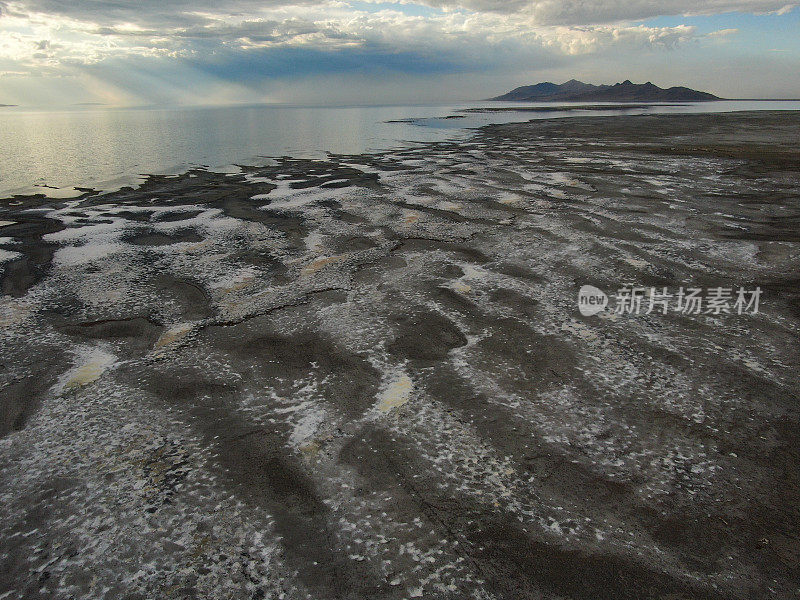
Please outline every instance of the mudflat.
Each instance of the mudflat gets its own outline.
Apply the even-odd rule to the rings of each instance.
[[[109,193],[86,191],[71,201],[32,196],[0,200],[0,352],[0,597],[19,598],[607,599],[796,598],[800,576],[800,355],[800,112],[566,118],[486,127],[465,141],[419,145],[384,153],[311,160],[281,158],[230,175],[197,170]],[[580,314],[577,294],[585,284],[612,294],[622,287],[762,289],[759,311]]]

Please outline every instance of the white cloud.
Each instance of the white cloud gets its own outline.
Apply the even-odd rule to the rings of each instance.
[[[624,21],[637,21],[665,15],[698,15],[717,14],[734,11],[759,14],[772,13],[784,14],[792,9],[797,3],[788,4],[783,0],[704,0],[700,2],[693,0],[420,0],[420,3],[449,10],[464,9],[480,12],[489,12],[507,14],[525,14],[531,16],[537,25],[593,25]],[[384,0],[373,0],[380,3]]]
[[[7,33],[0,44],[0,57],[14,60],[31,68],[59,63],[92,64],[109,57],[130,56],[194,56],[213,47],[239,51],[284,47],[305,47],[327,50],[372,46],[400,51],[464,53],[465,58],[472,54],[492,54],[492,48],[516,48],[519,52],[540,50],[571,55],[599,52],[609,48],[672,48],[695,37],[695,28],[682,26],[657,28],[631,25],[565,26],[546,27],[538,25],[535,15],[492,12],[447,12],[426,17],[409,15],[397,10],[355,11],[338,2],[262,7],[254,13],[222,14],[192,11],[181,24],[174,18],[157,26],[144,17],[137,22],[106,24],[79,19],[80,11],[72,10],[73,16],[56,16],[46,13],[22,14],[20,4],[12,5],[14,12],[1,20]],[[111,13],[121,18],[128,15],[115,4]],[[49,6],[45,0],[38,3],[41,10]]]
[[[739,33],[739,28],[729,28],[727,29],[723,29],[711,32],[705,35],[706,37],[713,38],[724,38],[729,37],[735,35]]]

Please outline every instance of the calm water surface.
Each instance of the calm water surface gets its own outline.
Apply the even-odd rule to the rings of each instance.
[[[271,156],[319,157],[327,153],[361,153],[397,147],[409,143],[441,140],[469,135],[470,129],[491,123],[525,121],[535,118],[612,114],[621,116],[648,113],[791,109],[800,110],[800,102],[723,102],[651,107],[623,111],[584,111],[536,113],[529,112],[473,114],[457,119],[442,119],[462,109],[483,106],[521,106],[513,103],[485,103],[413,106],[351,107],[309,107],[243,106],[233,107],[134,109],[86,107],[60,111],[31,110],[20,107],[0,108],[0,197],[20,193],[42,192],[57,196],[74,194],[74,186],[111,189],[139,181],[143,174],[180,172],[198,164],[219,170],[236,164],[256,164]],[[412,118],[413,122],[387,123],[387,121]]]

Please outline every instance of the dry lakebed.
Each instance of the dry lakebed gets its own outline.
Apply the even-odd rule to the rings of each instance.
[[[485,127],[464,140],[419,144],[367,155],[330,155],[324,160],[277,158],[227,174],[198,169],[111,192],[82,191],[77,198],[16,197],[0,200],[0,512],[0,598],[532,599],[797,599],[800,577],[800,355],[800,112],[554,118]],[[580,314],[576,294],[584,284],[612,293],[623,286],[762,289],[758,314]]]

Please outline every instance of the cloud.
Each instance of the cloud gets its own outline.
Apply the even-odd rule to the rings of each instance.
[[[464,9],[479,12],[529,15],[537,25],[593,25],[624,21],[640,21],[660,16],[717,14],[729,12],[740,12],[758,14],[773,13],[784,14],[792,9],[797,3],[788,4],[783,0],[706,0],[699,2],[691,0],[474,0],[421,0],[427,5],[450,10]]]
[[[726,29],[723,29],[711,32],[705,35],[710,38],[723,38],[738,34],[740,30],[737,28],[730,28]]]
[[[257,88],[264,82],[347,73],[355,76],[401,74],[423,77],[448,74],[509,73],[551,68],[590,57],[626,57],[629,63],[646,54],[680,50],[704,38],[729,38],[736,30],[720,30],[703,36],[692,26],[654,27],[640,22],[658,15],[714,13],[736,10],[754,13],[784,13],[788,10],[785,0],[707,0],[702,3],[684,0],[403,0],[397,2],[334,0],[292,2],[277,0],[0,0],[0,69],[6,73],[104,79],[132,94],[137,86],[172,86],[171,80],[190,77]],[[125,73],[132,74],[130,83],[124,82]]]
[[[697,36],[696,28],[689,26],[663,27],[648,27],[640,25],[623,27],[612,26],[598,27],[559,27],[542,36],[548,45],[570,55],[581,55],[598,53],[611,50],[618,52],[622,51],[672,49],[695,40]]]
[[[264,49],[303,48],[316,50],[322,60],[324,53],[341,52],[344,58],[327,62],[336,65],[351,63],[350,57],[385,56],[382,65],[395,64],[397,68],[416,70],[416,59],[404,67],[400,61],[389,60],[390,55],[422,57],[435,63],[444,55],[453,64],[497,66],[501,56],[548,52],[574,55],[626,47],[661,49],[674,47],[693,39],[694,29],[689,27],[599,26],[537,27],[534,17],[486,12],[473,13],[449,12],[426,17],[407,14],[398,10],[356,11],[340,2],[293,5],[261,5],[257,15],[235,11],[225,14],[191,12],[183,22],[175,17],[155,25],[153,15],[139,15],[138,23],[123,21],[102,23],[107,17],[129,18],[128,6],[92,1],[91,6],[109,10],[100,23],[76,19],[86,11],[85,2],[71,3],[70,16],[54,17],[43,12],[22,17],[19,4],[15,5],[15,14],[3,20],[16,28],[7,44],[0,43],[0,55],[32,64],[43,57],[41,44],[57,40],[46,55],[49,61],[91,64],[107,58],[134,55],[200,59],[205,55],[213,65],[221,57],[258,50],[257,57],[265,58]],[[38,10],[52,9],[50,0],[34,0]],[[245,0],[240,0],[232,5],[242,9],[249,3]],[[176,5],[184,6],[180,0],[172,0]],[[253,61],[243,56],[242,62]]]
[[[412,5],[424,5],[448,11],[463,11],[479,14],[516,15],[534,25],[594,25],[625,21],[639,21],[665,15],[700,15],[717,14],[734,11],[757,14],[771,13],[784,14],[798,4],[781,0],[705,0],[699,3],[694,0],[417,0],[398,0],[394,2],[383,0],[368,0],[383,6],[395,6],[401,11]],[[0,3],[0,12],[18,15],[43,14],[109,26],[129,24],[145,27],[186,27],[205,24],[210,17],[256,17],[268,12],[294,11],[305,8],[318,13],[327,12],[333,16],[344,13],[355,13],[348,1],[328,0],[324,2],[276,0],[228,0],[222,4],[219,0],[142,0],[130,1],[108,0],[6,0]]]

